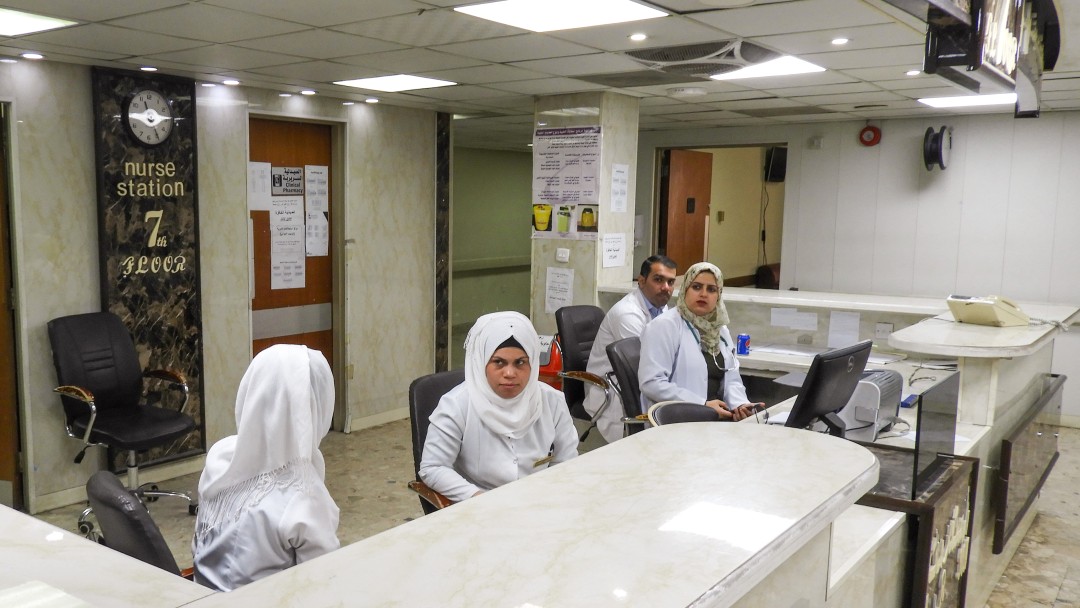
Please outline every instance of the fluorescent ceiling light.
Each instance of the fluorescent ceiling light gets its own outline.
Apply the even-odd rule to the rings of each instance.
[[[749,66],[733,71],[714,75],[709,78],[716,80],[730,80],[774,76],[782,76],[807,73],[824,72],[824,68],[792,56],[783,56],[776,59]]]
[[[1015,104],[1017,97],[1016,93],[1003,93],[1005,94],[981,95],[972,95],[952,97],[924,98],[917,99],[919,102],[932,107],[939,108],[948,108]]]
[[[0,8],[0,35],[7,36],[17,36],[30,33],[50,30],[74,25],[78,22],[59,19],[7,9]]]
[[[397,75],[341,81],[337,81],[333,84],[386,92],[396,92],[456,85],[457,83],[453,82],[410,75],[399,74]]]
[[[484,19],[536,32],[555,31],[642,20],[668,16],[665,12],[626,0],[524,0],[503,0],[496,2],[458,7],[453,10]]]

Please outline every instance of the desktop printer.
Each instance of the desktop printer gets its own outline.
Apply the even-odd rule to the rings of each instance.
[[[903,386],[903,380],[900,373],[890,370],[869,370],[864,372],[849,402],[838,414],[846,426],[845,438],[865,442],[872,442],[877,438],[877,434],[892,424],[894,418],[898,416]]]

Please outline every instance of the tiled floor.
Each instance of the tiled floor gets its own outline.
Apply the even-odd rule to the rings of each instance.
[[[1061,455],[1040,500],[1040,513],[987,604],[988,608],[1053,608],[1080,607],[1080,429],[1062,429],[1060,444]],[[338,534],[343,544],[355,542],[422,515],[418,500],[404,485],[413,477],[409,422],[402,420],[351,434],[331,433],[322,445],[327,465],[327,484],[342,513]],[[190,541],[194,523],[181,501],[162,500],[151,505],[153,516],[160,526],[181,567],[191,564]],[[76,505],[40,514],[40,518],[72,531],[82,506]],[[171,488],[194,490],[199,475],[188,475],[166,484]],[[591,437],[586,449],[597,447]]]

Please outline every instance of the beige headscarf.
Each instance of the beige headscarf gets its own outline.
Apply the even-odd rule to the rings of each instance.
[[[520,438],[540,416],[542,404],[538,380],[539,368],[539,338],[529,319],[517,312],[498,312],[481,316],[471,329],[466,340],[465,383],[467,387],[471,408],[477,413],[484,425],[497,434]],[[486,366],[497,347],[510,337],[514,338],[523,348],[531,363],[530,375],[525,388],[517,397],[505,399],[496,394],[489,384],[486,375]]]
[[[722,299],[723,278],[720,269],[716,266],[708,262],[700,262],[693,265],[686,271],[679,293],[677,301],[677,307],[682,317],[698,331],[703,349],[711,354],[716,355],[720,354],[720,344],[721,328],[730,322],[729,317]],[[714,275],[721,292],[718,296],[718,303],[715,310],[704,316],[699,316],[689,310],[686,304],[686,294],[689,287],[701,272],[708,272]]]

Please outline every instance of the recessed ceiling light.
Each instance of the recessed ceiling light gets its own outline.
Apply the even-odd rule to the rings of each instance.
[[[0,58],[0,63],[8,63],[10,64],[17,63],[17,60],[12,58],[4,57],[6,58]]]
[[[844,45],[849,43],[850,39],[843,37],[839,37],[832,39],[831,44],[839,46],[840,45]]]
[[[371,97],[366,99],[365,98],[365,103],[374,104],[379,103],[380,100],[377,98]]]
[[[333,83],[340,85],[386,92],[396,92],[421,89],[456,85],[457,83],[448,81],[402,74],[397,75],[339,81]]]
[[[31,60],[39,60],[45,58],[42,54],[30,52],[21,53],[21,57]]]
[[[215,83],[203,82],[205,83],[201,83],[201,86],[209,88],[215,87],[216,85]]]
[[[752,4],[757,0],[698,0],[701,4],[714,7],[725,8],[731,8],[747,6]]]
[[[292,96],[292,94],[290,93],[279,93],[278,96],[280,97],[287,98]]]
[[[629,36],[629,39],[633,41],[638,42],[646,40],[649,37],[644,33],[634,33]]]
[[[228,86],[236,86],[240,84],[240,80],[230,79],[228,80],[224,80],[223,83],[224,84]]]
[[[1003,93],[1005,94],[982,95],[970,95],[953,97],[921,98],[916,101],[932,107],[939,108],[971,107],[976,106],[1003,105],[1015,104],[1017,97],[1016,93]]]
[[[665,12],[626,0],[591,0],[584,2],[577,0],[504,0],[495,2],[458,7],[453,10],[484,19],[536,32],[544,32],[579,28],[641,20],[668,16]]]
[[[780,76],[819,72],[824,72],[824,68],[792,56],[783,56],[776,59],[749,66],[733,71],[709,76],[715,80],[729,80],[773,76]]]
[[[701,87],[674,87],[666,89],[666,93],[670,96],[675,97],[688,97],[706,95],[706,90]]]
[[[922,73],[921,72],[920,70],[911,69],[913,70],[908,70],[905,74],[908,76],[916,76]]]
[[[53,18],[35,14],[0,8],[0,36],[16,36],[76,25],[77,22]]]
[[[318,93],[314,90],[310,89],[305,89],[301,91],[301,94],[307,96],[312,96],[317,94]]]
[[[344,106],[350,106],[355,105],[355,102],[351,101],[346,101],[341,103]]]
[[[151,66],[142,66],[139,70],[146,72],[155,72],[159,69],[158,68]]]

